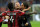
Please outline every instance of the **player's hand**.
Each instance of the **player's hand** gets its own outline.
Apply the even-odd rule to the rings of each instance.
[[[5,19],[9,19],[9,16],[5,16]]]
[[[25,26],[28,26],[28,23],[26,23]]]

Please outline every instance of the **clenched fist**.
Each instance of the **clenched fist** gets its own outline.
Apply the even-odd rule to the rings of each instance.
[[[28,23],[26,23],[25,26],[28,26]]]

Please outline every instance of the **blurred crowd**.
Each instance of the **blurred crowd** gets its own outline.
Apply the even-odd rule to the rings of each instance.
[[[26,1],[29,5],[36,4],[40,4],[40,0],[0,0],[0,9],[2,12],[1,7],[7,8],[6,7],[8,3],[13,1],[14,2],[18,1],[21,5],[21,2],[25,2]]]

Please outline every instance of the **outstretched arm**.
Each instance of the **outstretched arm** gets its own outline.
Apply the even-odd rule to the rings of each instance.
[[[28,10],[32,7],[28,7],[27,9],[22,10],[23,12]]]

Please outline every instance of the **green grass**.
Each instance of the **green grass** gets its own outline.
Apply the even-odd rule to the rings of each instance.
[[[2,27],[8,27],[8,24],[2,24]]]
[[[40,22],[34,21],[32,22],[31,23],[32,27],[40,27]]]
[[[35,21],[31,21],[31,23],[32,27],[40,27],[40,22]],[[2,27],[8,27],[8,25],[6,24],[2,24]]]

